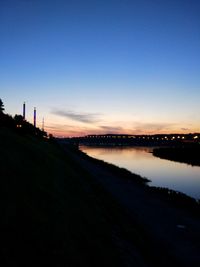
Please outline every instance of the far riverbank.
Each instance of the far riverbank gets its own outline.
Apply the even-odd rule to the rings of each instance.
[[[198,144],[194,146],[172,147],[160,148],[153,149],[153,155],[157,157],[174,161],[182,163],[186,163],[193,166],[200,166],[200,145]]]

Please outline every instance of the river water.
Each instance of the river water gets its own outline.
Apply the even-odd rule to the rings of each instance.
[[[117,147],[112,148],[108,147],[93,147],[81,146],[80,148],[82,151],[95,158],[100,159],[105,161],[127,169],[134,173],[138,174],[151,180],[149,184],[154,186],[165,187],[178,191],[182,192],[197,199],[200,199],[200,167],[194,167],[190,165],[183,163],[179,163],[163,159],[158,158],[153,156],[152,152],[152,148],[146,147],[125,147],[121,148]]]

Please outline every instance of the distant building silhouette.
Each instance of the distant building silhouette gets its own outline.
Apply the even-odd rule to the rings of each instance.
[[[23,106],[23,120],[27,119],[26,118],[26,105],[24,101]]]

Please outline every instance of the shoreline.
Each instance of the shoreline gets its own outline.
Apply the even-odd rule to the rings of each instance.
[[[129,170],[124,167],[120,167],[112,163],[107,162],[101,159],[98,159],[89,155],[85,152],[78,148],[79,151],[88,157],[88,159],[95,162],[96,160],[100,165],[101,163],[104,168],[107,165],[108,168],[115,170],[116,174],[118,172],[125,175],[124,179],[126,177],[129,179],[134,179],[137,177],[142,184],[142,182],[152,189],[152,191],[156,191],[156,190],[160,192],[162,191],[165,195],[169,194],[170,196],[174,195],[173,196],[177,195],[178,196],[176,197],[181,196],[182,199],[184,196],[189,199],[189,198],[193,199],[198,202],[200,199],[189,195],[186,193],[179,191],[180,190],[171,189],[168,187],[157,186],[149,184],[149,183],[153,182],[147,177],[144,177]],[[163,148],[159,148],[155,147],[152,152],[148,152],[151,153],[156,157],[153,153],[154,149],[158,150]],[[167,158],[163,158],[159,157],[159,158],[168,160]]]
[[[200,215],[200,203],[193,198],[186,195],[166,188],[152,187],[142,180],[136,175],[129,172],[128,176],[123,176],[124,170],[116,166],[91,157],[81,151],[66,148],[66,151],[76,164],[89,173],[91,177],[90,180],[103,187],[103,189],[117,201],[122,208],[122,209],[126,211],[132,220],[137,221],[137,224],[141,226],[150,237],[150,240],[155,240],[154,247],[155,251],[158,247],[162,250],[158,253],[164,253],[163,257],[169,257],[172,261],[176,262],[176,266],[199,266],[195,264],[200,262],[199,256],[198,255],[199,247],[195,245],[194,240],[199,238],[197,233],[200,232],[199,213]],[[182,253],[187,246],[187,254]],[[180,231],[183,231],[183,236],[180,236]],[[167,243],[167,251],[164,252]],[[169,263],[165,266],[169,266]]]
[[[134,182],[135,184],[140,186],[145,190],[159,197],[172,204],[173,204],[179,208],[183,208],[190,212],[199,213],[200,215],[200,199],[197,199],[182,192],[165,187],[152,186],[148,184],[152,181],[146,177],[142,177],[141,175],[134,173],[125,168],[117,166],[117,165],[107,162],[103,160],[92,157],[75,146],[71,145],[66,145],[68,150],[76,154],[83,159],[94,164],[98,165],[98,167],[110,172],[128,183]]]
[[[155,148],[153,151],[153,155],[156,157],[163,159],[165,159],[176,162],[183,163],[193,166],[200,166],[200,147],[199,145],[195,147],[181,147],[163,148]]]

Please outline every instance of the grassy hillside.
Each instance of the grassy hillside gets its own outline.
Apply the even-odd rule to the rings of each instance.
[[[38,139],[29,135],[21,135],[1,126],[0,131],[0,159],[1,217],[0,228],[1,258],[4,262],[3,266],[117,266],[126,266],[129,251],[126,256],[119,250],[127,250],[121,240],[135,240],[136,247],[146,255],[146,248],[145,239],[131,223],[124,223],[126,214],[121,213],[120,207],[96,185],[91,183],[90,176],[73,163],[58,146],[48,141]],[[142,260],[138,259],[139,266],[143,266]]]

